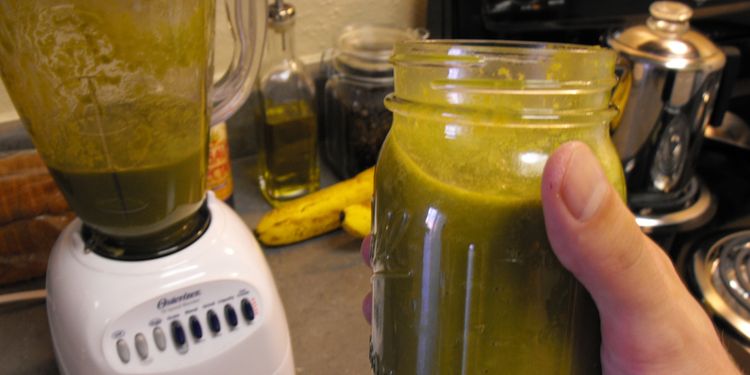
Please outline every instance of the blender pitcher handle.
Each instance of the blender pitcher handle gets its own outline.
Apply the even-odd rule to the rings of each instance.
[[[233,55],[226,73],[214,84],[211,97],[213,104],[211,120],[212,125],[225,121],[235,113],[248,97],[252,89],[253,81],[257,77],[265,39],[267,13],[265,0],[225,0],[226,13],[230,23],[233,40]]]

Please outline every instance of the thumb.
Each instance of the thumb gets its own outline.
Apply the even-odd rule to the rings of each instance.
[[[656,286],[668,286],[671,280],[665,280],[663,261],[652,262],[652,258],[657,257],[660,249],[643,235],[630,212],[607,180],[596,158],[585,144],[578,142],[571,142],[560,147],[550,158],[545,167],[542,185],[542,195],[546,227],[552,247],[561,263],[576,276],[592,295],[600,310],[615,311],[650,308],[656,309],[661,306],[668,291],[661,288],[654,290]]]
[[[546,228],[551,245],[560,262],[579,280],[592,296],[600,313],[602,332],[602,360],[604,368],[614,372],[647,373],[657,368],[662,370],[695,362],[696,358],[712,353],[719,354],[723,349],[709,319],[700,306],[683,285],[667,255],[639,229],[632,214],[606,178],[600,164],[586,145],[578,141],[562,145],[548,160],[542,178],[542,197]],[[725,353],[714,358],[727,358]]]

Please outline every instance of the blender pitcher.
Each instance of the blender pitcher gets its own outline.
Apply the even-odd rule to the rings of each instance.
[[[153,1],[43,0],[25,1],[0,1],[0,72],[9,94],[34,143],[69,203],[85,224],[83,234],[88,248],[106,257],[121,259],[147,259],[172,253],[194,241],[207,226],[210,216],[204,206],[209,123],[226,120],[246,100],[261,54],[252,47],[262,45],[265,28],[264,2],[226,1],[234,38],[235,52],[228,73],[212,88],[215,0]]]

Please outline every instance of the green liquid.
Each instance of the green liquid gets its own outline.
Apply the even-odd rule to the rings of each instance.
[[[280,105],[266,104],[266,122],[259,127],[259,150],[260,184],[262,192],[268,201],[274,204],[301,196],[316,190],[319,185],[319,168],[317,162],[317,124],[315,115],[306,102],[298,101]]]
[[[376,180],[373,296],[374,300],[371,360],[375,374],[586,374],[599,372],[599,336],[597,315],[592,302],[580,285],[558,262],[548,244],[538,190],[538,183],[523,186],[530,193],[515,195],[499,195],[466,190],[443,183],[420,167],[398,140],[408,131],[394,128],[383,148],[378,163]],[[426,140],[424,145],[434,152],[446,152],[446,148]],[[451,166],[433,159],[441,171],[451,170]],[[414,132],[414,136],[423,141],[430,135]],[[477,154],[467,152],[464,159]]]
[[[53,149],[39,148],[52,174],[71,207],[84,222],[106,236],[124,240],[141,237],[148,238],[175,226],[195,213],[204,199],[206,180],[207,152],[207,120],[199,105],[176,98],[144,95],[139,101],[101,107],[107,122],[101,125],[102,132],[79,132],[72,138],[62,136],[71,132],[72,127],[67,128],[68,133],[62,132],[59,137],[69,139],[68,147],[58,143]],[[84,117],[74,125],[84,127],[96,123],[94,119]],[[168,245],[155,240],[154,249]],[[163,237],[179,241],[173,233]],[[79,160],[69,160],[76,155],[82,155]],[[49,141],[61,142],[60,138]]]
[[[148,1],[49,0],[19,1],[7,0],[0,3],[0,73],[21,118],[70,205],[87,225],[107,236],[120,240],[148,239],[170,228],[178,234],[188,226],[183,223],[196,212],[204,198],[208,144],[208,89],[211,83],[210,53],[212,49],[214,13],[214,0]],[[162,237],[177,240],[175,232]],[[155,248],[170,245],[154,242]]]
[[[200,206],[204,197],[204,184],[198,167],[203,164],[204,153],[194,152],[182,160],[164,165],[116,171],[73,172],[60,170],[50,167],[50,171],[71,207],[82,220],[101,232],[116,237],[128,237],[154,233],[174,226],[195,212]]]

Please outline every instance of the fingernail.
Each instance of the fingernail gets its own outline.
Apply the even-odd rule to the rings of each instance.
[[[372,235],[368,235],[362,241],[360,246],[360,250],[363,261],[367,266],[372,267],[371,252],[372,250],[371,245],[372,239]]]
[[[372,318],[372,292],[369,292],[365,297],[362,302],[362,310],[364,317],[367,322],[371,324]]]
[[[560,191],[563,201],[571,215],[580,221],[586,221],[592,217],[597,211],[603,202],[608,190],[608,183],[601,167],[598,161],[590,150],[585,145],[580,145],[573,150],[567,164],[565,174],[562,180]]]

